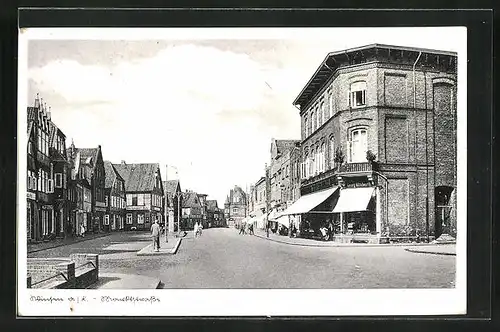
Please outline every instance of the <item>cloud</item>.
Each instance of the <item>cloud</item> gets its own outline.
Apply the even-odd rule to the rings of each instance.
[[[254,60],[247,54],[224,51],[213,47],[186,44],[164,48],[153,57],[120,62],[113,66],[83,65],[71,59],[53,61],[42,67],[35,67],[28,70],[35,89],[43,96],[56,96],[60,103],[52,106],[53,118],[68,137],[74,137],[76,146],[88,147],[102,144],[104,158],[116,162],[159,162],[163,165],[176,165],[183,187],[201,191],[219,200],[220,205],[229,189],[236,184],[243,186],[258,179],[263,173],[264,163],[268,162],[270,138],[294,131],[298,137],[300,132],[298,112],[291,106],[292,97],[284,99],[283,95],[294,93],[297,74],[292,70],[270,66]],[[289,120],[295,114],[296,122]]]

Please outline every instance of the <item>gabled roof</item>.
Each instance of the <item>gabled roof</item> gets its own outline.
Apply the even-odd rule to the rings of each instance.
[[[169,195],[173,195],[176,191],[177,188],[179,184],[179,180],[166,180],[168,181],[163,181],[164,191],[165,193]]]
[[[154,187],[156,179],[155,175],[159,168],[159,164],[157,163],[129,164],[120,164],[112,164],[120,176],[124,179],[125,183],[125,190],[128,192],[141,192],[152,191]]]
[[[107,189],[112,187],[115,179],[116,178],[123,180],[123,179],[120,175],[116,170],[113,165],[110,161],[104,161],[105,177],[105,188]]]
[[[194,192],[185,192],[183,198],[182,203],[182,207],[190,208],[201,207],[201,203],[199,199],[198,194]]]
[[[98,153],[99,149],[97,148],[77,148],[76,151],[80,152],[80,156],[81,160],[82,163],[89,164],[92,166],[94,166],[98,156]]]
[[[207,210],[212,211],[217,211],[218,207],[217,204],[217,200],[208,200],[206,201],[207,205]]]
[[[283,153],[286,151],[295,147],[297,143],[300,143],[300,140],[275,140],[276,145],[278,154],[279,153]]]

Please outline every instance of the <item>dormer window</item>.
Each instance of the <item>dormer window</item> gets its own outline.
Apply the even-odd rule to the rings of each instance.
[[[365,106],[366,104],[366,82],[362,81],[357,81],[359,82],[352,83],[350,87],[349,102],[350,107],[354,108],[359,107]]]

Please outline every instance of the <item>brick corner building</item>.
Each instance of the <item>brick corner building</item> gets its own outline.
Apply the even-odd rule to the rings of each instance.
[[[456,235],[456,127],[457,55],[453,52],[374,44],[357,48],[329,53],[293,103],[298,108],[301,119],[301,197],[286,213],[301,214],[308,228],[318,228],[323,225],[332,225],[335,240],[348,241],[380,242],[399,239],[430,240],[443,234]]]

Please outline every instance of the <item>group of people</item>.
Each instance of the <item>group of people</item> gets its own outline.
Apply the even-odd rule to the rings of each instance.
[[[246,235],[248,230],[248,232],[249,235],[254,235],[253,223],[249,223],[243,222],[239,224],[239,235]]]

